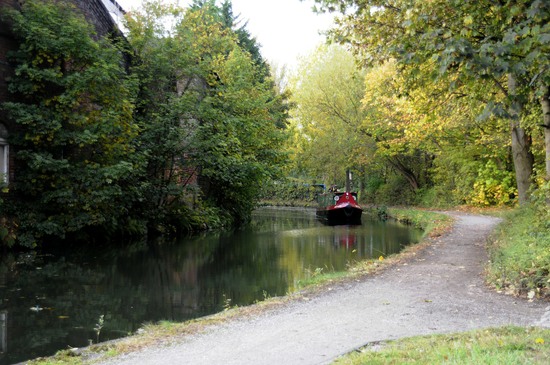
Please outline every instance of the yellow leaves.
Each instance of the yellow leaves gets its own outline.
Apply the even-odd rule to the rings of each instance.
[[[47,53],[42,50],[38,51],[33,61],[32,62],[33,66],[40,66],[45,64],[49,66],[51,66],[55,63],[56,59],[50,54]]]

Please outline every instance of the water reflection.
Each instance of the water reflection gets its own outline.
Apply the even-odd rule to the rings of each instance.
[[[317,221],[313,210],[293,209],[260,209],[255,214],[252,224],[235,232],[213,233],[186,238],[177,242],[133,243],[118,249],[103,247],[86,247],[60,252],[52,250],[20,255],[3,256],[0,263],[0,365],[9,364],[31,358],[51,354],[60,349],[85,346],[91,341],[114,339],[135,331],[144,323],[167,319],[180,321],[217,312],[229,305],[247,305],[268,296],[284,295],[298,282],[317,269],[330,270],[342,270],[353,261],[397,252],[404,245],[418,240],[420,232],[392,223],[371,222],[365,219],[361,226],[325,226]],[[94,329],[102,314],[106,321],[98,334]]]

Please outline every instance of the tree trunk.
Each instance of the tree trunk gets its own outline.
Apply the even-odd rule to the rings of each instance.
[[[411,188],[415,192],[419,190],[420,186],[418,179],[412,170],[408,168],[397,158],[387,158],[387,161],[405,178],[408,182]]]
[[[545,163],[546,169],[546,180],[550,182],[550,88],[547,86],[545,86],[543,95],[541,99],[541,103],[543,114],[543,125],[545,137],[546,165]]]
[[[520,125],[520,120],[522,109],[522,105],[515,96],[516,86],[516,78],[512,75],[508,75],[508,88],[511,101],[509,110],[512,142],[512,154],[516,177],[518,193],[519,204],[522,205],[529,201],[529,191],[532,180],[534,158],[531,151],[531,137]]]

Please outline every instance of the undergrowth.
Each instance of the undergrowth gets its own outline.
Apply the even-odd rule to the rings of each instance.
[[[513,294],[527,296],[531,299],[535,297],[550,299],[550,220],[535,204],[511,212],[506,215],[503,223],[497,229],[489,247],[490,262],[487,269],[489,282],[500,290]]]

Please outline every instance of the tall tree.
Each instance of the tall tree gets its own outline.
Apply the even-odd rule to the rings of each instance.
[[[342,47],[336,45],[330,46],[321,45],[301,62],[297,73],[291,80],[292,99],[296,106],[293,110],[293,121],[299,142],[289,147],[293,150],[295,167],[315,178],[328,183],[342,182],[347,168],[357,168],[356,149],[364,152],[367,148],[356,133],[365,115],[361,105],[361,100],[364,94],[364,73],[357,68],[353,56]]]
[[[185,14],[184,9],[171,5],[165,5],[158,1],[148,1],[143,4],[143,11],[129,14],[126,18],[127,37],[130,48],[134,55],[131,67],[131,72],[139,82],[139,93],[137,98],[134,119],[140,127],[138,154],[142,155],[147,164],[144,180],[138,187],[143,195],[143,200],[138,210],[153,228],[168,225],[175,214],[181,216],[181,221],[190,220],[191,211],[181,211],[185,206],[182,202],[192,201],[195,192],[192,185],[196,170],[191,161],[190,146],[196,123],[192,116],[198,101],[205,92],[201,75],[205,74],[201,67],[199,49],[189,36],[175,36],[175,25],[183,21]]]
[[[210,17],[211,9],[206,8],[189,14],[189,21],[179,27],[180,35],[191,30],[193,40],[200,43],[199,47],[201,63],[207,73],[202,75],[207,84],[205,96],[201,100],[195,115],[198,122],[196,137],[193,142],[194,161],[201,169],[199,181],[205,198],[228,213],[237,221],[247,220],[260,192],[260,188],[264,181],[275,174],[282,162],[280,148],[282,140],[285,116],[282,97],[277,94],[271,79],[265,79],[264,69],[255,62],[248,51],[240,47],[235,34],[215,17]],[[204,52],[216,48],[216,52]]]
[[[138,59],[133,70],[140,75],[142,102],[136,116],[145,132],[141,135],[143,148],[148,150],[151,191],[159,195],[150,209],[158,214],[183,216],[191,213],[182,211],[192,203],[215,208],[230,220],[239,221],[246,219],[254,206],[261,185],[265,179],[276,172],[281,162],[280,145],[286,118],[283,97],[277,93],[273,83],[253,59],[247,49],[241,47],[237,36],[231,26],[230,13],[225,7],[219,8],[211,1],[197,1],[188,9],[164,6],[158,1],[147,2],[144,14],[133,14],[128,19],[129,41],[137,51]],[[195,175],[199,175],[193,202],[185,201],[189,195],[186,184]],[[160,22],[163,17],[173,18],[171,22]],[[172,25],[167,30],[162,24]]]

